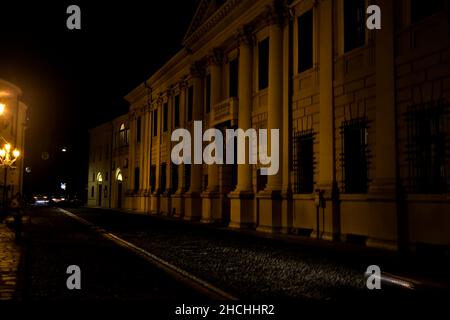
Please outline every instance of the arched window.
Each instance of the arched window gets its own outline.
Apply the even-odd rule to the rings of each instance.
[[[123,178],[122,173],[120,168],[117,168],[116,171],[116,179],[118,182],[122,182],[123,180]]]
[[[120,126],[119,133],[119,147],[122,147],[127,145],[128,143],[128,134],[129,130],[126,128],[124,123],[123,122]]]
[[[102,182],[103,180],[103,178],[101,172],[98,172],[97,175],[97,182]]]

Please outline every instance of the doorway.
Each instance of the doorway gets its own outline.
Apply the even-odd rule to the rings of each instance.
[[[101,207],[102,203],[102,185],[100,185],[102,184],[98,185],[98,206]]]
[[[117,194],[117,208],[121,209],[122,207],[122,183],[120,183],[122,182],[118,183]]]

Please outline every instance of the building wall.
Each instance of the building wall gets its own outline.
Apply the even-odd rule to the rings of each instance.
[[[1,187],[1,197],[2,203],[5,196],[7,200],[16,193],[22,191],[22,185],[24,169],[24,158],[26,155],[26,150],[24,150],[25,138],[25,132],[27,124],[27,106],[21,100],[22,90],[11,83],[4,80],[0,79],[0,103],[5,105],[4,113],[0,117],[0,132],[1,140],[0,142],[2,149],[7,142],[11,145],[11,150],[17,149],[20,151],[20,155],[12,166],[7,167],[7,172],[6,181],[2,177]],[[1,176],[5,177],[4,171],[6,167],[1,167],[0,172]],[[5,184],[6,183],[7,193],[3,192]]]
[[[393,2],[386,0],[375,1],[382,9],[382,29],[371,31],[365,29],[357,36],[364,39],[349,49],[349,37],[344,16],[357,13],[345,10],[345,0],[303,1],[229,0],[212,15],[204,17],[200,8],[184,40],[184,48],[146,81],[126,96],[130,104],[129,119],[130,139],[124,208],[150,214],[162,214],[206,222],[220,221],[233,227],[252,227],[260,231],[293,233],[330,240],[356,241],[367,245],[393,249],[403,246],[414,248],[423,244],[449,245],[449,165],[448,143],[450,132],[448,105],[450,97],[450,50],[448,3],[429,16],[412,21],[410,17],[418,12],[410,0]],[[193,131],[193,120],[202,120],[203,130],[213,127],[223,130],[229,128],[280,129],[280,168],[275,176],[264,177],[259,174],[260,165],[171,165],[170,153],[175,143],[170,141],[170,132],[179,127]],[[412,105],[436,100],[443,101],[445,111],[439,120],[440,133],[444,143],[441,169],[445,186],[432,194],[411,189],[411,174],[417,169],[412,165],[406,113]],[[312,9],[311,65],[299,71],[300,57],[299,18]],[[269,36],[268,87],[260,89],[260,42]],[[239,57],[238,97],[230,97],[230,61]],[[297,153],[297,136],[310,133],[312,140],[311,154]],[[302,188],[301,163],[307,158],[312,166],[309,189]],[[210,77],[210,111],[207,110],[207,77]],[[215,1],[203,1],[201,7],[214,6]],[[179,97],[179,111],[175,110],[175,96]],[[178,183],[173,186],[173,172],[177,173]],[[140,142],[136,139],[140,120]],[[166,117],[168,130],[162,133]],[[163,116],[165,103],[169,114]]]

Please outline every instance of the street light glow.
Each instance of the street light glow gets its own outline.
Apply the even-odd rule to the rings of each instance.
[[[11,155],[11,145],[7,142],[1,150],[0,148],[0,166],[3,167],[12,167],[14,163],[18,158],[20,156],[20,152],[18,149],[14,149],[14,150]]]
[[[6,104],[2,103],[0,103],[0,115],[1,115],[5,112],[6,106]]]

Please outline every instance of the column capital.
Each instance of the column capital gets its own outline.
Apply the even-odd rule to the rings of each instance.
[[[178,84],[180,91],[188,87],[187,77],[185,76],[179,79]]]
[[[283,25],[289,16],[289,11],[283,1],[276,0],[271,4],[266,6],[264,14],[264,18],[266,22],[267,25],[272,25],[276,24]]]
[[[221,50],[218,48],[213,48],[209,53],[207,58],[209,66],[210,65],[219,65],[223,63],[223,55],[222,50]]]
[[[190,67],[190,75],[194,78],[199,78],[203,77],[205,72],[203,64],[199,61],[195,61],[197,62],[192,63]]]
[[[244,26],[239,28],[235,33],[236,40],[239,45],[243,45],[242,44],[250,46],[255,42],[253,31],[251,26],[247,25]]]

